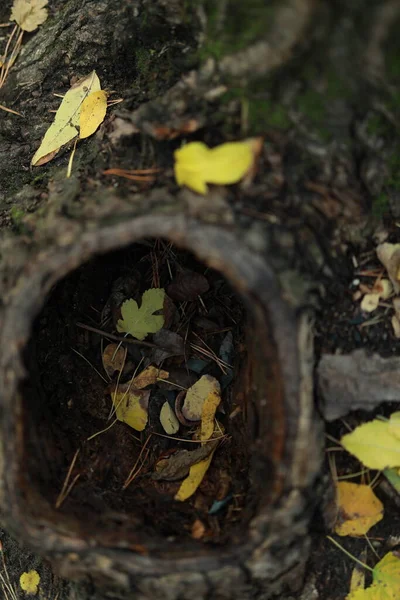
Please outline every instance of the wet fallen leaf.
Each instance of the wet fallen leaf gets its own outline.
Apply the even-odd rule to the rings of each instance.
[[[162,427],[163,425],[164,430],[168,435],[172,435],[177,433],[179,429],[179,422],[174,412],[167,401],[163,405],[160,412],[160,420]]]
[[[337,485],[337,502],[339,511],[335,528],[335,532],[341,536],[360,536],[366,534],[370,528],[383,518],[383,506],[380,500],[376,496],[370,486],[361,484],[357,484],[344,481],[340,481]]]
[[[169,375],[169,371],[162,370],[152,365],[149,365],[138,375],[129,383],[123,385],[129,385],[133,388],[139,389],[143,389],[149,385],[154,385],[159,378],[164,379],[168,379]]]
[[[158,364],[170,357],[184,355],[184,340],[179,334],[165,329],[161,329],[153,335],[153,342],[161,347],[155,348],[152,353],[152,361]]]
[[[236,183],[242,179],[254,164],[254,155],[253,150],[254,140],[250,139],[239,142],[228,142],[211,149],[202,142],[190,142],[174,153],[175,163],[174,169],[177,183],[181,186],[185,185],[196,192],[206,194],[208,190],[207,183],[224,185]]]
[[[386,269],[396,294],[400,292],[400,244],[393,244],[385,242],[385,243],[378,245],[376,249],[377,255],[380,261]]]
[[[115,408],[117,419],[125,423],[137,431],[143,431],[147,425],[148,417],[148,404],[150,395],[150,391],[134,389],[121,389],[122,386],[118,386],[118,389],[114,389],[111,393],[112,400]]]
[[[117,325],[118,332],[128,333],[137,339],[142,340],[150,333],[154,333],[158,331],[164,326],[164,315],[154,315],[155,312],[161,310],[163,307],[165,292],[163,288],[153,288],[145,291],[143,294],[140,308],[135,300],[129,299],[124,302],[121,307],[121,311],[122,319],[118,320]]]
[[[168,287],[167,290],[168,295],[174,300],[181,302],[196,300],[199,295],[206,293],[209,289],[209,285],[208,281],[204,275],[195,272],[187,269],[181,269]]]
[[[31,32],[38,28],[41,24],[45,22],[48,16],[48,11],[46,7],[48,3],[48,0],[14,0],[11,12],[10,20],[15,21],[23,31]]]
[[[107,94],[103,89],[98,91],[94,91],[85,98],[81,106],[79,123],[80,131],[79,135],[80,139],[86,138],[93,134],[101,123],[102,123],[105,117],[107,109]]]
[[[211,463],[215,449],[214,449],[208,457],[201,461],[195,464],[190,467],[189,474],[186,479],[182,482],[179,489],[174,498],[174,499],[182,502],[186,500],[194,494],[198,488],[202,481]]]
[[[187,476],[192,465],[193,465],[207,458],[216,448],[219,442],[217,441],[212,441],[201,446],[193,450],[179,450],[168,458],[159,460],[156,465],[155,471],[151,477],[155,480],[177,481]]]
[[[73,85],[66,93],[51,125],[47,130],[38,149],[35,153],[31,161],[32,166],[39,166],[45,164],[54,157],[61,147],[71,142],[74,138],[78,136],[78,131],[81,107],[84,100],[91,92],[98,91],[101,89],[99,78],[94,70],[93,72]]]
[[[21,575],[19,580],[21,589],[28,595],[36,595],[38,591],[38,586],[40,582],[40,576],[36,570],[32,570],[28,572],[25,572]]]
[[[342,446],[349,452],[355,456],[368,468],[373,469],[382,470],[389,467],[395,467],[400,466],[400,440],[391,433],[389,427],[389,421],[384,421],[376,419],[370,422],[365,423],[359,426],[352,432],[343,436],[341,440]]]
[[[102,361],[104,369],[109,376],[112,377],[115,371],[119,372],[123,370],[125,364],[127,349],[114,343],[112,343],[107,345],[103,352]]]

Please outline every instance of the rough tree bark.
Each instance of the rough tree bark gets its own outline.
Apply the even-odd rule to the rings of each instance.
[[[301,586],[310,543],[309,531],[322,488],[319,476],[321,441],[319,418],[312,412],[312,358],[310,308],[342,267],[341,256],[352,243],[360,244],[386,210],[399,215],[395,132],[398,127],[396,98],[399,75],[395,41],[400,9],[397,1],[283,0],[275,2],[135,0],[131,2],[53,0],[48,21],[26,43],[0,95],[0,102],[25,116],[0,114],[0,215],[4,233],[1,243],[1,324],[2,520],[6,529],[36,553],[21,549],[4,533],[11,575],[40,566],[43,598],[74,599],[104,598],[266,598],[295,594]],[[91,536],[53,510],[24,471],[29,425],[21,384],[27,376],[24,358],[33,322],[53,284],[93,256],[127,245],[144,236],[162,237],[194,252],[199,259],[222,272],[243,297],[249,312],[249,366],[244,380],[253,386],[261,432],[252,444],[254,483],[260,499],[257,512],[236,544],[221,551],[178,545],[165,551],[160,540],[139,540],[152,549],[144,555],[133,550],[135,537],[123,531],[94,530]],[[54,108],[53,92],[68,89],[71,79],[83,76],[95,68],[105,89],[116,90],[125,102],[113,110],[97,134],[78,147],[71,179],[65,179],[67,158],[64,153],[45,166],[32,170],[28,164],[49,122],[49,110]],[[173,152],[183,139],[204,139],[212,144],[249,135],[263,135],[265,143],[257,176],[248,186],[234,190],[215,189],[204,199],[175,186],[172,175]],[[155,160],[162,170],[151,190],[101,175],[105,167],[134,168],[151,166]],[[7,21],[9,7],[0,7],[0,21]],[[262,484],[269,468],[270,489]],[[263,414],[263,395],[270,399]]]

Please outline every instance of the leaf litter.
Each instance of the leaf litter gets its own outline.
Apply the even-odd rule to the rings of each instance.
[[[66,400],[69,414],[63,418],[71,421],[71,439],[77,441],[74,448],[69,439],[57,494],[66,475],[59,510],[80,512],[80,503],[90,503],[92,482],[102,480],[107,491],[103,497],[112,505],[124,504],[146,521],[156,510],[163,529],[177,535],[190,535],[196,519],[202,522],[202,540],[223,541],[240,516],[246,498],[247,480],[247,450],[232,439],[245,439],[240,418],[231,420],[228,415],[237,409],[229,384],[223,391],[220,382],[228,368],[219,353],[233,362],[238,359],[242,307],[220,275],[193,260],[189,255],[157,241],[149,252],[148,245],[138,245],[131,269],[116,263],[115,275],[107,277],[108,292],[100,299],[90,290],[81,291],[74,318],[76,326],[74,345],[85,360],[76,360],[69,350],[77,387],[75,400]],[[87,308],[94,306],[100,322],[85,325]],[[208,513],[215,502],[227,497],[236,498],[230,503],[222,504],[217,514]],[[177,400],[179,394],[186,415],[195,419],[178,419]],[[70,463],[78,446],[81,450],[78,462]],[[171,284],[180,290],[170,298],[168,291]],[[110,380],[107,385],[100,376],[102,370]],[[72,425],[73,419],[79,419],[79,430]],[[201,361],[202,373],[197,372],[197,365]],[[229,482],[223,489],[222,482]]]

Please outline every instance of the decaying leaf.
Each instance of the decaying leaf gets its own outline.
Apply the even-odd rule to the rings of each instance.
[[[177,481],[187,476],[191,466],[207,458],[216,448],[219,442],[217,441],[211,441],[191,451],[185,450],[179,450],[168,458],[159,460],[156,465],[156,470],[151,477],[155,480]]]
[[[19,580],[21,589],[28,595],[36,595],[38,591],[38,587],[40,582],[40,576],[36,570],[30,570],[32,571],[22,573]]]
[[[81,107],[84,100],[91,92],[98,91],[101,89],[99,78],[94,70],[93,72],[73,85],[66,93],[51,125],[47,130],[38,150],[35,153],[31,161],[32,166],[39,166],[44,164],[53,158],[60,148],[73,140],[78,134]]]
[[[169,330],[162,328],[153,335],[153,342],[161,347],[155,348],[152,353],[152,361],[158,364],[170,357],[184,355],[185,347],[183,338],[178,334]]]
[[[340,481],[337,485],[337,502],[339,511],[335,528],[335,532],[341,536],[360,536],[366,534],[370,528],[383,518],[383,506],[380,500],[376,496],[370,486],[361,484],[357,484],[344,481]]]
[[[134,378],[130,384],[123,384],[127,386],[129,385],[133,388],[142,389],[150,385],[153,385],[157,382],[158,378],[164,379],[168,379],[170,373],[152,365],[149,365],[138,375]]]
[[[384,421],[376,419],[370,422],[365,423],[355,428],[353,432],[347,434],[342,437],[341,442],[342,446],[349,452],[355,456],[368,468],[380,470],[391,467],[396,467],[400,466],[400,440],[393,435],[389,428],[389,421]]]
[[[163,405],[160,412],[160,420],[162,427],[163,425],[164,430],[168,435],[172,435],[177,433],[179,429],[179,422],[174,412],[167,401]]]
[[[400,293],[400,244],[393,244],[385,242],[385,243],[378,245],[376,249],[377,255],[380,261],[386,269],[396,294]]]
[[[228,142],[211,149],[202,142],[193,142],[189,143],[174,153],[175,163],[174,169],[177,183],[181,186],[185,185],[196,192],[206,194],[208,190],[207,183],[224,185],[236,183],[241,180],[253,165],[255,156],[253,152],[254,140],[249,139],[239,142]]]
[[[195,493],[202,481],[211,463],[215,449],[214,449],[208,457],[201,461],[191,466],[189,471],[189,475],[184,480],[181,484],[179,489],[174,498],[176,500],[181,501],[185,501]]]
[[[109,376],[112,377],[116,370],[119,372],[123,370],[125,364],[127,349],[114,343],[112,343],[107,345],[103,352],[102,361],[104,369]]]
[[[41,24],[45,22],[48,16],[48,11],[46,7],[48,3],[48,0],[14,0],[12,7],[10,19],[11,20],[16,22],[22,30],[29,32],[36,30]]]
[[[195,384],[188,389],[182,408],[182,412],[185,418],[190,421],[198,421],[202,419],[203,411],[203,407],[207,398],[210,397],[208,404],[210,406],[215,405],[214,413],[221,400],[220,395],[220,384],[215,378],[209,375],[203,375]],[[214,429],[214,425],[212,427],[211,435]],[[214,419],[214,414],[212,417],[212,424]],[[209,412],[209,408],[207,408],[207,415]]]
[[[102,123],[105,117],[107,109],[107,94],[103,89],[98,91],[94,91],[86,97],[82,103],[79,122],[80,131],[79,135],[80,139],[86,138],[93,134],[101,123]]]
[[[168,287],[167,290],[168,295],[174,300],[179,302],[192,301],[196,300],[199,295],[206,293],[209,289],[209,283],[205,276],[199,273],[186,269],[181,269]]]
[[[117,325],[118,332],[128,333],[137,339],[142,340],[150,333],[154,333],[158,331],[164,326],[164,315],[155,315],[153,314],[163,308],[165,292],[163,288],[153,288],[145,291],[143,294],[140,308],[135,300],[129,299],[124,302],[121,307],[121,311],[122,319],[118,320]]]
[[[125,423],[137,431],[143,431],[147,425],[148,417],[148,404],[150,395],[150,391],[134,389],[125,389],[120,386],[119,385],[117,390],[115,385],[111,395],[115,409],[117,419]]]

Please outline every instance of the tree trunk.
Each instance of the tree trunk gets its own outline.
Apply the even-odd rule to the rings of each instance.
[[[313,409],[313,367],[312,320],[317,296],[342,268],[340,255],[374,228],[385,211],[399,212],[393,124],[397,127],[395,92],[398,76],[393,38],[400,10],[397,2],[290,0],[271,2],[148,0],[129,2],[58,0],[51,3],[49,19],[23,43],[23,49],[0,92],[0,103],[24,115],[0,114],[0,216],[5,231],[1,240],[0,379],[2,420],[1,497],[3,526],[29,550],[23,550],[4,533],[3,544],[11,578],[16,582],[23,569],[40,571],[42,598],[170,598],[286,598],[300,590],[310,547],[310,527],[323,492],[320,474],[322,451],[321,424]],[[250,460],[251,506],[246,506],[240,526],[221,547],[186,539],[170,539],[134,519],[95,508],[86,514],[54,508],[54,490],[48,482],[62,445],[45,413],[48,400],[38,377],[35,343],[38,318],[54,292],[84,270],[145,239],[162,239],[192,253],[197,260],[223,275],[246,306],[246,358],[233,387],[245,406],[242,430],[231,434],[245,439]],[[62,152],[45,166],[30,168],[30,160],[52,118],[48,111],[57,106],[53,95],[95,69],[104,87],[125,100],[112,109],[96,134],[78,145],[70,178],[66,178],[68,156]],[[173,152],[183,141],[202,140],[210,145],[247,136],[263,136],[264,144],[253,179],[229,188],[213,187],[205,197],[177,187],[172,178]],[[161,171],[151,180],[134,182],[104,174],[103,170],[148,168],[156,165]],[[8,7],[0,8],[0,22],[8,20]],[[65,314],[70,295],[58,309]]]

